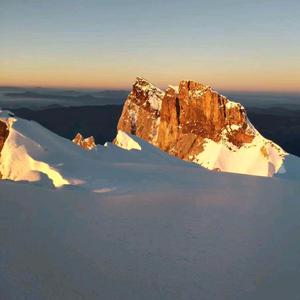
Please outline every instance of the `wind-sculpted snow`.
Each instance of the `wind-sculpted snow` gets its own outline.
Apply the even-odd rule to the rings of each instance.
[[[52,182],[56,188],[69,183],[54,166],[54,161],[51,157],[52,147],[51,142],[52,134],[38,125],[31,122],[16,119],[16,118],[8,115],[5,119],[4,113],[0,115],[0,120],[7,125],[9,133],[1,151],[0,162],[0,171],[3,179],[21,180],[32,181],[37,181],[41,179],[41,174],[45,174]],[[47,148],[36,141],[42,138],[47,139]],[[33,136],[36,140],[31,140]]]

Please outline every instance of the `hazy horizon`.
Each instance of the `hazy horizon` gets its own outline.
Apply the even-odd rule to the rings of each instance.
[[[0,84],[0,89],[20,89],[25,91],[28,90],[28,91],[41,89],[47,90],[75,91],[82,92],[95,91],[126,91],[129,93],[135,81],[134,77],[132,83],[126,87],[103,87],[97,86],[93,87],[75,86],[50,86],[26,85]],[[244,90],[242,89],[219,89],[211,85],[206,83],[207,85],[212,87],[215,90],[220,93],[248,94],[254,95],[257,94],[261,95],[265,94],[272,95],[272,94],[277,95],[291,95],[300,96],[300,89],[297,91],[272,90],[262,89]],[[175,86],[179,84],[179,82],[171,82],[170,84],[162,85],[158,85],[153,81],[149,81],[153,84],[164,91],[168,86]],[[194,80],[192,79],[182,79],[185,80]],[[199,82],[204,83],[200,80]]]
[[[56,0],[40,3],[33,0],[24,1],[23,0],[1,1],[0,20],[0,38],[2,42],[0,53],[0,86],[13,86],[55,88],[129,89],[137,76],[141,76],[163,88],[170,84],[175,84],[184,78],[202,82],[222,91],[251,92],[277,92],[300,93],[300,42],[298,38],[300,27],[299,17],[300,3],[290,0],[284,2],[276,0],[252,1],[223,0],[203,1],[139,1],[135,0],[119,1],[80,1]]]

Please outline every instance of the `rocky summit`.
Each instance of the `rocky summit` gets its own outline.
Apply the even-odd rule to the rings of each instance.
[[[165,151],[181,159],[194,162],[212,170],[223,171],[255,175],[270,176],[279,171],[286,154],[279,146],[261,136],[248,119],[245,108],[241,104],[229,100],[224,96],[215,91],[209,86],[193,81],[182,80],[178,86],[170,86],[164,91],[156,87],[145,79],[138,77],[124,105],[122,114],[118,124],[118,130],[136,135]]]
[[[77,133],[77,134],[72,141],[76,144],[84,149],[88,150],[92,150],[92,149],[96,148],[95,140],[93,136],[87,137],[89,138],[85,138],[79,133]]]

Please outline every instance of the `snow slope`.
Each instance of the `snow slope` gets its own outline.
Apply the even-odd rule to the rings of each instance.
[[[9,135],[2,150],[0,160],[0,172],[3,178],[18,181],[40,182],[40,184],[53,185],[57,187],[67,186],[86,189],[97,192],[114,191],[119,191],[138,188],[136,182],[141,178],[146,181],[150,178],[162,184],[168,182],[172,184],[178,181],[176,175],[178,171],[185,175],[185,181],[197,181],[199,174],[210,172],[192,163],[182,161],[163,152],[135,136],[120,131],[115,142],[119,146],[132,150],[125,150],[109,142],[104,146],[99,145],[92,151],[87,151],[76,145],[70,141],[56,135],[34,122],[12,117],[6,112],[1,112],[0,121],[6,122],[9,128]],[[287,178],[299,178],[300,162],[298,157],[288,156],[288,160],[283,165],[279,176]]]
[[[285,179],[250,176],[209,171],[195,164],[179,160],[163,152],[137,137],[120,132],[116,141],[132,150],[126,150],[109,143],[92,151],[87,151],[67,140],[57,136],[35,123],[12,117],[2,111],[0,119],[10,126],[9,136],[5,143],[1,157],[1,171],[9,179],[29,182],[0,181],[0,299],[126,299],[204,299],[244,299],[298,299],[300,291],[300,244],[299,159],[289,156],[285,164]]]
[[[213,170],[217,169],[217,170],[235,173],[253,175],[266,176],[271,177],[279,173],[285,172],[283,166],[285,160],[290,154],[286,153],[282,148],[265,138],[254,129],[256,133],[252,142],[247,144],[247,143],[238,148],[225,139],[217,143],[210,139],[205,139],[203,146],[204,150],[198,154],[192,157],[192,161],[208,169]]]
[[[35,122],[24,120],[20,118],[12,117],[6,112],[0,113],[0,121],[6,122],[9,127],[9,135],[2,150],[0,160],[0,172],[3,178],[18,181],[24,181],[37,182],[48,185],[52,184],[56,187],[61,187],[65,185],[91,190],[99,192],[104,191],[128,189],[130,187],[136,187],[135,180],[142,177],[152,176],[157,173],[157,180],[160,181],[160,174],[169,172],[169,168],[195,168],[194,164],[187,164],[162,152],[158,149],[137,138],[131,141],[132,144],[140,144],[144,151],[131,150],[133,151],[128,151],[109,143],[104,146],[98,145],[94,151],[87,151],[68,140],[56,135]],[[132,139],[128,136],[127,141]]]
[[[249,175],[262,174],[266,171],[267,168],[276,167],[276,172],[274,175],[274,168],[271,172],[270,176],[272,175],[276,177],[300,179],[300,158],[290,154],[285,154],[281,156],[284,153],[280,147],[277,150],[275,144],[258,134],[253,143],[247,146],[245,145],[238,149],[239,153],[238,155],[221,143],[216,143],[210,140],[205,145],[205,151],[197,155],[193,162],[198,163],[197,159],[201,160],[201,166],[212,170],[219,169],[226,169],[228,165],[233,173],[238,173],[243,174],[246,169]],[[119,130],[114,142],[118,146],[124,149],[129,150],[133,149],[140,150],[146,150],[145,153],[151,145],[131,134],[125,133]],[[258,148],[263,146],[268,147],[269,158],[271,162],[269,167],[265,163],[265,161],[258,151]],[[157,150],[159,152],[158,147]]]
[[[183,182],[184,174],[177,172],[178,183],[161,185],[152,178],[145,182],[139,177],[136,186],[152,186],[152,190],[124,192],[120,195],[99,194],[65,189],[56,190],[29,184],[0,181],[0,270],[0,283],[1,299],[129,299],[200,299],[204,300],[219,299],[243,300],[288,299],[298,299],[300,291],[300,244],[299,240],[300,222],[299,182],[274,179],[205,172],[194,182]]]
[[[280,146],[262,136],[255,128],[247,118],[247,126],[250,132],[254,135],[254,139],[249,143],[245,143],[239,147],[236,146],[231,143],[226,136],[226,132],[231,132],[239,130],[239,127],[235,125],[230,126],[224,129],[222,133],[220,142],[216,142],[208,138],[204,139],[203,147],[203,151],[191,157],[191,161],[201,165],[201,166],[214,171],[215,169],[226,172],[270,177],[279,175],[285,172],[284,164],[287,157],[292,156],[294,161],[298,159],[295,156],[291,155],[283,150]],[[230,101],[226,104],[234,105]]]

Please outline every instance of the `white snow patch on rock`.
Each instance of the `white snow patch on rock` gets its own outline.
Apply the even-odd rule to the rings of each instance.
[[[148,81],[140,77],[137,77],[136,84],[136,85],[139,89],[143,91],[143,93],[148,95],[148,101],[150,105],[150,107],[154,110],[160,111],[162,103],[162,100],[165,94],[162,90],[158,88]]]
[[[235,108],[241,106],[239,103],[231,101],[226,98],[227,99],[226,108],[229,109]]]
[[[179,92],[179,86],[169,85],[169,88],[173,89],[177,95]]]
[[[142,149],[140,145],[126,133],[120,130],[119,130],[115,139],[115,145],[116,145],[124,149],[129,150],[135,149],[136,150],[140,150]]]

